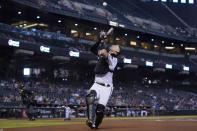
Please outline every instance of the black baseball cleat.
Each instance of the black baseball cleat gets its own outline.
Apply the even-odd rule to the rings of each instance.
[[[95,128],[91,125],[93,125],[92,121],[88,120],[86,120],[86,124],[89,128],[93,129]]]
[[[96,127],[92,122],[93,121],[87,120],[86,121],[86,125],[91,129],[99,129],[97,125]]]
[[[92,129],[99,129],[98,126],[92,125]]]

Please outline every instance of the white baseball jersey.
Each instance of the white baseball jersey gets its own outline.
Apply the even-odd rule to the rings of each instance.
[[[89,89],[91,90],[95,90],[97,94],[98,103],[103,105],[106,106],[109,99],[112,93],[113,89],[113,73],[111,72],[109,72],[103,75],[95,75],[95,82],[91,88]],[[109,53],[108,58],[109,68],[110,70],[114,70],[118,62],[118,59],[117,58],[112,56]],[[96,83],[96,82],[105,84],[106,85],[110,85],[110,87],[104,86],[101,85]]]
[[[66,106],[65,109],[65,119],[70,119],[71,109],[69,106]]]

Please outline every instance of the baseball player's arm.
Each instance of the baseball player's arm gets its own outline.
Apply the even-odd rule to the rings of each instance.
[[[98,55],[98,48],[100,44],[100,40],[98,40],[91,48],[90,50],[93,54]]]
[[[98,55],[106,58],[108,57],[108,53],[106,49],[103,49],[98,51]]]
[[[101,43],[101,41],[102,41],[108,37],[106,36],[108,36],[113,32],[114,28],[112,26],[107,32],[101,31],[99,35],[98,40],[91,48],[90,51],[96,55],[103,54],[107,54],[105,53],[100,53],[98,52],[98,48]]]

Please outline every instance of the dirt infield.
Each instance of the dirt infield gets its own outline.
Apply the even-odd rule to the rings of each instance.
[[[105,119],[99,130],[100,131],[197,131],[197,119],[151,119]],[[88,131],[92,130],[88,128],[85,124],[85,120],[83,118],[82,120],[70,122],[65,122],[65,124],[63,125],[39,127],[18,128],[11,128],[5,129],[2,131]]]

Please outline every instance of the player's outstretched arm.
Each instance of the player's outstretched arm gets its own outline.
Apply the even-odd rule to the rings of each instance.
[[[101,31],[98,38],[97,42],[91,47],[90,51],[96,55],[99,55],[98,48],[100,44],[104,42],[105,38],[106,40],[107,38],[111,33],[112,35],[112,33],[114,29],[115,28],[110,28],[107,32]]]
[[[98,55],[98,49],[100,42],[101,41],[97,41],[91,48],[90,50],[93,54]]]
[[[106,37],[106,32],[102,31],[101,31],[98,38],[97,42],[92,46],[90,50],[93,54],[98,55],[99,51],[98,53],[98,48],[99,46]]]

